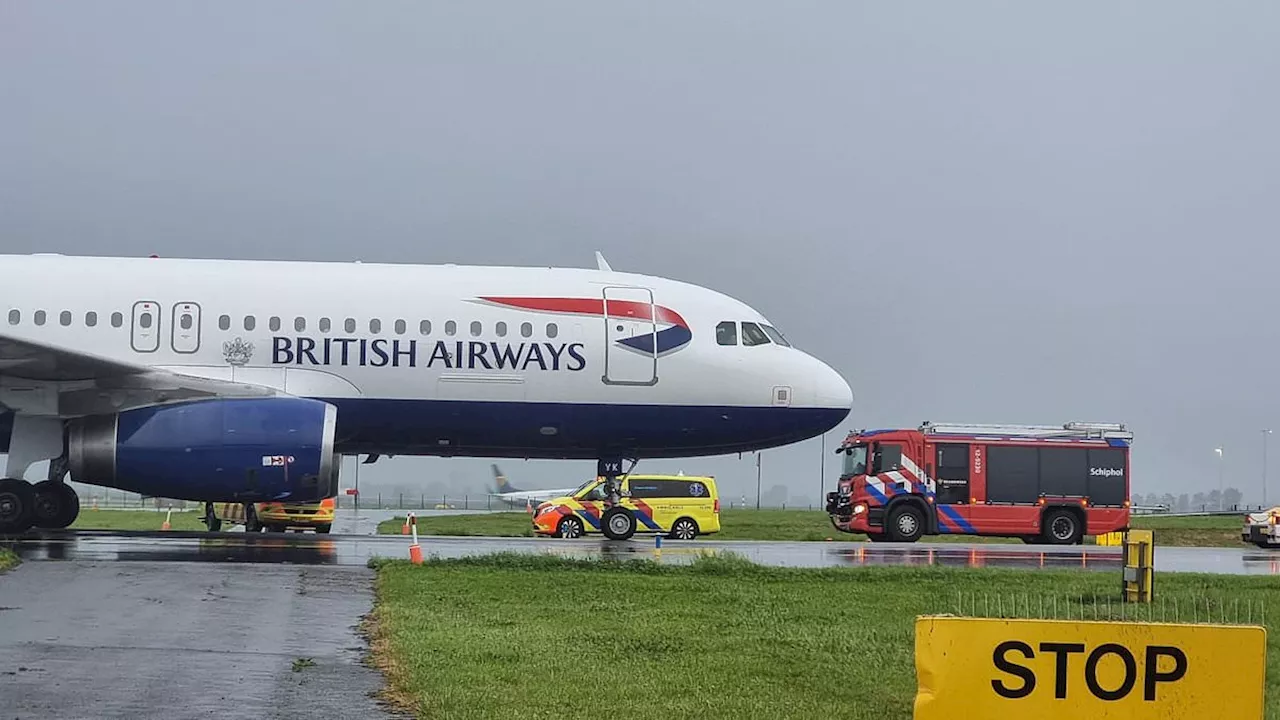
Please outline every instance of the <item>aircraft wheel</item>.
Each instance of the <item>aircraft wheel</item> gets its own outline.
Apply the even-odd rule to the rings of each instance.
[[[80,508],[78,496],[74,489],[60,481],[46,480],[35,484],[33,490],[35,494],[33,508],[34,517],[33,522],[36,527],[47,529],[64,529],[76,520]]]
[[[602,530],[605,536],[612,540],[628,540],[635,532],[637,526],[634,514],[626,508],[615,506],[607,510],[602,517]]]
[[[14,534],[24,532],[31,528],[34,523],[35,492],[33,486],[24,480],[7,478],[0,481],[0,534]]]
[[[212,502],[205,502],[205,515],[204,520],[207,527],[208,531],[213,532],[220,531],[222,523],[221,519],[217,517]]]

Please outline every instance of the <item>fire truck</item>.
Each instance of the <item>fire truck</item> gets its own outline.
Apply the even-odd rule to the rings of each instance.
[[[862,430],[851,433],[835,451],[843,456],[843,467],[837,490],[826,495],[826,511],[838,531],[866,534],[871,541],[915,542],[925,535],[950,534],[1015,537],[1029,543],[1078,544],[1087,536],[1129,529],[1130,448],[1133,436],[1123,424],[1070,422],[1059,425],[969,425],[924,423],[915,429]]]

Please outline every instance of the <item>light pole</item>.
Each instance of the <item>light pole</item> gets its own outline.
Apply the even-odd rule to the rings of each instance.
[[[1220,446],[1215,448],[1215,453],[1219,456],[1218,469],[1218,477],[1219,481],[1218,485],[1219,493],[1219,497],[1218,510],[1222,509],[1223,477],[1223,448]]]
[[[823,498],[825,462],[825,433],[820,436],[820,461],[819,484],[819,491],[817,503],[819,508],[824,508]]]
[[[1262,470],[1262,509],[1267,509],[1267,446],[1268,436],[1272,433],[1272,429],[1262,429],[1263,443]]]
[[[760,452],[756,450],[755,455],[755,509],[760,510]]]

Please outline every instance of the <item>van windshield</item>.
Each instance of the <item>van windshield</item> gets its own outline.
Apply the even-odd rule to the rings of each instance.
[[[600,478],[594,477],[581,484],[573,492],[568,495],[571,497],[577,497],[593,485],[600,482]]]
[[[842,476],[846,477],[857,475],[866,474],[866,469],[867,449],[866,445],[856,445],[845,448],[843,455],[843,461]]]

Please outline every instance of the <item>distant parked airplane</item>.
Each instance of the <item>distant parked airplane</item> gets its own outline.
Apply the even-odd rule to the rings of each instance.
[[[494,478],[494,488],[490,495],[511,507],[525,508],[529,504],[536,505],[551,498],[563,496],[574,492],[578,486],[566,488],[539,490],[521,490],[513,486],[499,469],[498,465],[492,463],[491,468]]]

